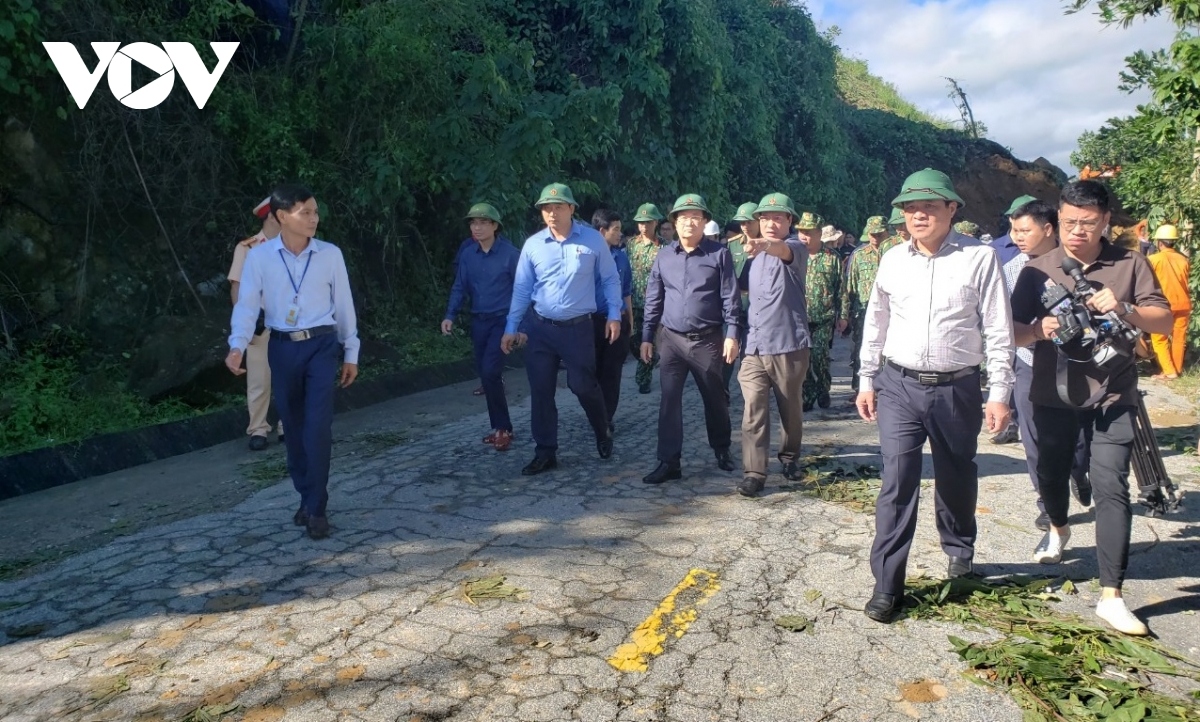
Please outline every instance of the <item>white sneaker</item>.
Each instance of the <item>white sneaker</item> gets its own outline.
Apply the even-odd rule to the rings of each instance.
[[[1118,631],[1128,635],[1139,636],[1146,636],[1149,632],[1147,626],[1129,611],[1121,597],[1100,600],[1097,605],[1096,614],[1113,628]]]
[[[1033,556],[1035,561],[1045,564],[1056,564],[1060,562],[1066,545],[1071,535],[1069,526],[1061,536],[1052,526],[1036,548]]]

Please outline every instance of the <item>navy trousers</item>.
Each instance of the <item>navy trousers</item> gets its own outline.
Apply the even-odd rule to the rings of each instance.
[[[568,386],[578,399],[596,436],[601,438],[606,436],[609,422],[602,391],[597,379],[593,328],[590,315],[582,317],[582,321],[567,325],[551,323],[532,313],[528,322],[528,346],[525,357],[530,390],[532,436],[535,443],[536,454],[541,457],[554,456],[558,446],[558,414],[555,398],[557,386],[557,375],[560,361],[566,366]]]
[[[327,489],[330,465],[335,386],[343,348],[333,332],[298,342],[273,339],[268,346],[268,360],[272,376],[272,388],[278,413],[286,431],[287,466],[295,487],[301,498],[301,505],[310,516],[325,516],[328,497]]]
[[[489,414],[491,430],[513,431],[503,381],[504,357],[500,343],[505,330],[506,316],[502,315],[491,318],[476,316],[471,319],[471,332],[476,370],[482,384]]]
[[[875,380],[880,447],[883,460],[882,485],[876,506],[876,533],[871,552],[871,566],[876,582],[875,592],[902,595],[907,561],[916,527],[924,442],[930,440],[934,472],[935,519],[943,550],[950,556],[972,560],[977,530],[975,515],[978,492],[977,439],[983,421],[983,402],[978,371],[941,386],[924,385],[884,363]]]
[[[678,465],[681,459],[684,433],[683,410],[684,385],[689,372],[695,380],[703,402],[708,440],[714,450],[728,450],[731,444],[731,423],[729,415],[729,397],[724,384],[723,373],[726,366],[723,361],[724,335],[719,327],[712,329],[700,340],[690,340],[687,336],[663,327],[659,334],[660,372],[661,397],[660,401],[657,457],[661,461]]]
[[[597,380],[603,395],[608,422],[611,426],[619,402],[622,377],[622,368],[629,351],[631,330],[627,319],[623,315],[621,323],[621,335],[615,343],[610,344],[605,336],[607,324],[607,314],[593,314],[593,341],[595,348]]]
[[[1013,393],[1014,401],[1013,410],[1018,422],[1022,444],[1026,454],[1027,466],[1033,490],[1037,496],[1037,507],[1040,512],[1046,512],[1046,507],[1040,492],[1038,477],[1038,432],[1033,420],[1033,405],[1029,398],[1033,372],[1032,367],[1019,359],[1014,359],[1014,368],[1016,380]],[[1085,479],[1089,469],[1089,451],[1091,428],[1086,426],[1080,430],[1076,444],[1070,474],[1075,480]]]

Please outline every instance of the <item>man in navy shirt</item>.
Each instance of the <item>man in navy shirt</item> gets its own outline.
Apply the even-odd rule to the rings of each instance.
[[[607,343],[607,312],[599,310],[606,308],[603,285],[597,288],[596,302],[597,312],[593,314],[593,324],[596,359],[597,378],[603,394],[609,423],[609,432],[614,433],[613,419],[619,402],[623,363],[627,357],[632,323],[632,268],[625,250],[622,246],[622,222],[619,213],[608,209],[599,209],[593,214],[592,225],[603,237],[608,247],[620,277],[622,311],[621,334],[616,344]]]
[[[473,246],[464,248],[459,253],[455,277],[445,317],[441,324],[442,333],[448,335],[452,332],[453,324],[465,298],[471,299],[471,334],[477,371],[484,389],[492,431],[483,438],[483,443],[492,445],[497,451],[506,451],[510,447],[513,433],[503,382],[503,357],[500,346],[512,292],[519,252],[511,243],[500,243],[496,235],[501,223],[499,213],[491,204],[479,203],[472,206],[466,216],[470,223]]]
[[[1002,267],[1011,260],[1021,253],[1007,229],[1005,234],[995,239],[990,243],[990,247],[995,251]],[[1038,200],[1030,195],[1022,195],[1014,200],[1003,216],[1010,221],[1015,211],[1030,202]],[[995,443],[1011,443],[1016,441],[1015,436],[1011,441]]]
[[[530,385],[532,435],[536,445],[535,458],[521,470],[524,475],[534,475],[556,467],[558,413],[554,400],[560,360],[567,366],[568,386],[578,398],[595,433],[598,455],[605,460],[611,456],[613,446],[603,394],[596,377],[596,364],[591,315],[599,310],[607,314],[605,339],[612,345],[621,335],[621,282],[611,253],[597,230],[572,220],[577,205],[569,188],[556,182],[545,187],[536,203],[548,228],[529,237],[521,250],[505,332],[501,340],[502,351],[509,354],[518,340],[518,329],[532,305],[528,328],[527,373]],[[597,307],[598,288],[606,306],[603,310]]]
[[[681,457],[683,441],[682,390],[689,371],[695,380],[703,401],[709,443],[715,452],[719,468],[730,472],[734,467],[730,454],[731,434],[729,399],[724,383],[724,367],[736,359],[739,351],[740,297],[732,256],[725,246],[704,236],[705,224],[712,219],[702,196],[687,193],[677,200],[669,215],[676,228],[678,239],[658,251],[647,284],[642,338],[659,340],[661,394],[658,433],[658,467],[642,480],[650,485],[681,478]],[[653,357],[655,344],[644,340],[640,351],[644,361]]]

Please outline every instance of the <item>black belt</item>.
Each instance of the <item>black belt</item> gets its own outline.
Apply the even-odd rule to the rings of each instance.
[[[534,315],[536,319],[543,323],[555,326],[571,326],[590,321],[592,314],[586,314],[569,319],[563,320],[557,320],[546,318],[535,312]]]
[[[718,332],[722,329],[722,325],[715,325],[697,331],[679,332],[664,326],[664,328],[691,341],[700,341],[712,334]]]
[[[270,335],[271,340],[288,341],[302,341],[319,336],[336,332],[337,328],[336,325],[324,325],[296,331],[283,331],[272,329]]]
[[[905,368],[888,359],[887,364],[905,376],[919,381],[922,385],[937,386],[948,384],[978,371],[977,367],[967,367],[951,372],[923,372]]]

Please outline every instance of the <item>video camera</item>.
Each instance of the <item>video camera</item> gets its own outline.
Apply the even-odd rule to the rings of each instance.
[[[1131,357],[1133,347],[1140,334],[1138,330],[1113,312],[1101,314],[1094,311],[1086,303],[1096,292],[1083,275],[1083,267],[1077,260],[1067,257],[1062,261],[1060,267],[1075,282],[1073,291],[1061,284],[1048,285],[1041,297],[1044,308],[1056,317],[1060,325],[1052,340],[1067,357],[1075,361],[1091,361],[1101,368],[1123,357]]]

